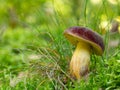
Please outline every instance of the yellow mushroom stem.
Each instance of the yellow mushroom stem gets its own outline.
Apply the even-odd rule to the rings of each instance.
[[[90,57],[90,47],[87,43],[83,42],[78,42],[77,46],[74,53],[73,54],[70,64],[70,69],[71,75],[77,79],[81,79],[81,77],[87,75],[87,74],[89,71]]]

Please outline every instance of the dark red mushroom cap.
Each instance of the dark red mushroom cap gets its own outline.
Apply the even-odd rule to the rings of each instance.
[[[103,55],[102,54],[104,50],[104,45],[102,37],[98,34],[90,29],[85,27],[73,26],[75,27],[71,27],[66,30],[65,30],[64,34],[67,39],[73,44],[75,45],[79,42],[84,42],[90,45],[93,50],[92,50],[95,54],[99,55]]]

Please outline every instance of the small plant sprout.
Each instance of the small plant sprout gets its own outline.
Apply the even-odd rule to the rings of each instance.
[[[64,35],[72,44],[76,46],[76,48],[73,54],[70,64],[70,72],[72,76],[73,77],[79,80],[79,78],[80,80],[82,76],[86,76],[87,75],[89,71],[90,57],[91,54],[94,53],[98,55],[102,55],[102,54],[104,50],[104,45],[103,40],[101,36],[95,32],[94,32],[91,30],[85,27],[74,26],[76,27],[71,27],[66,30],[65,29]]]

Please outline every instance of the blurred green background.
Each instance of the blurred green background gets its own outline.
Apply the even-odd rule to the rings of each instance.
[[[29,26],[30,24],[32,25],[36,25],[41,26],[39,25],[53,24],[55,24],[51,22],[55,22],[54,20],[58,21],[57,20],[58,17],[60,22],[61,19],[61,23],[69,23],[81,25],[87,25],[87,27],[90,23],[90,25],[95,24],[94,21],[95,20],[100,21],[96,23],[98,23],[104,20],[105,20],[109,21],[117,16],[119,16],[120,12],[120,9],[119,0],[84,0],[75,0],[77,1],[71,0],[64,0],[66,1],[60,0],[35,0],[37,1],[29,0],[30,1],[22,0],[23,1],[13,0],[11,3],[11,0],[1,0],[0,9],[0,21],[1,25],[5,25],[6,27],[10,27],[14,28],[18,26],[25,27]]]
[[[27,84],[19,84],[20,81],[18,79],[14,80],[12,80],[20,75],[21,75],[20,79],[22,80],[21,77],[27,77],[28,73],[28,71],[33,71],[37,72],[36,68],[40,69],[42,68],[37,68],[42,64],[38,64],[41,59],[41,54],[39,51],[40,48],[49,48],[45,50],[49,50],[51,54],[51,50],[55,51],[54,55],[60,58],[60,60],[64,60],[71,57],[72,49],[73,47],[65,40],[63,35],[62,34],[65,29],[71,26],[86,26],[93,29],[95,31],[104,36],[106,32],[110,30],[111,26],[112,20],[117,19],[120,23],[120,0],[0,0],[0,86],[1,90],[13,90],[14,87],[16,89],[14,90],[19,90],[24,87],[24,90],[52,90],[51,84],[45,84],[46,88],[46,89],[43,88],[45,87],[39,87],[42,89],[36,89],[37,85],[41,84],[43,80],[39,77],[40,78],[37,83],[37,79],[34,79],[34,74],[32,81],[30,78]],[[64,66],[69,63],[66,60],[64,64],[58,60],[59,63],[61,67],[64,71],[67,71],[66,66],[68,69],[68,65]],[[120,55],[116,56],[116,60],[119,60]],[[42,52],[46,54],[47,55],[45,51],[42,49]],[[65,50],[69,50],[71,47],[70,52],[65,51]],[[118,34],[116,38],[120,38]],[[119,53],[119,49],[117,47],[118,51]],[[28,77],[26,80],[27,83]],[[36,86],[32,86],[32,84],[34,85]],[[67,85],[70,87],[72,86]],[[103,87],[107,87],[107,84],[106,86]],[[58,87],[60,87],[59,84]],[[77,90],[79,89],[74,89]],[[96,90],[98,89],[93,89]]]

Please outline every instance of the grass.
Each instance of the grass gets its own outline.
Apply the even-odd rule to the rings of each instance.
[[[25,29],[19,27],[14,30],[13,30],[9,28],[8,29],[3,35],[3,37],[1,37],[0,48],[0,89],[3,90],[119,90],[120,88],[120,44],[116,47],[111,47],[108,52],[109,35],[107,32],[104,37],[105,47],[105,51],[103,55],[101,56],[91,55],[91,57],[90,72],[89,77],[86,82],[84,79],[80,81],[73,80],[70,75],[69,70],[69,63],[72,56],[73,50],[74,52],[75,47],[68,42],[63,35],[64,30],[70,26],[76,25],[76,21],[73,16],[70,21],[67,17],[63,17],[61,14],[57,13],[52,17],[46,17],[51,19],[51,24],[47,23],[48,24],[42,24],[42,26],[32,26],[32,30],[31,32],[31,27],[27,28],[23,28]],[[85,26],[87,26],[93,29],[97,32],[101,34],[101,28],[99,27],[100,21],[101,23],[100,18],[102,15],[106,15],[111,22],[112,17],[115,16],[110,13],[109,15],[107,12],[111,10],[105,6],[109,4],[104,1],[102,5],[98,8],[96,9],[99,11],[93,10],[93,13],[91,12],[93,7],[89,8],[90,1],[86,0],[85,5],[84,15],[80,17],[84,19],[80,19],[79,24]],[[119,34],[117,34],[115,38],[112,40],[119,39]],[[85,11],[87,10],[88,10],[89,14]],[[106,10],[102,9],[105,8]],[[92,14],[95,13],[95,15]]]
[[[8,31],[6,35],[4,37],[4,43],[7,43],[6,47],[2,48],[1,47],[1,52],[3,48],[7,52],[1,55],[1,63],[2,61],[1,67],[0,78],[1,84],[0,86],[1,90],[17,90],[21,89],[28,90],[35,90],[33,89],[40,90],[58,90],[63,89],[68,90],[66,89],[73,90],[92,90],[105,89],[107,90],[120,89],[120,78],[119,74],[120,62],[119,60],[120,56],[119,51],[120,53],[120,48],[119,46],[115,48],[115,53],[110,53],[110,55],[104,53],[103,57],[94,55],[91,56],[90,75],[87,81],[87,82],[83,80],[81,82],[72,80],[69,73],[69,63],[72,55],[72,51],[76,48],[70,44],[64,37],[63,35],[63,31],[59,31],[53,34],[50,32],[44,34],[50,38],[45,38],[47,44],[44,45],[43,44],[41,48],[38,44],[35,43],[33,44],[37,46],[28,46],[30,45],[26,44],[26,40],[28,40],[32,41],[32,39],[28,38],[24,41],[20,40],[23,33],[25,34],[26,31],[22,31],[18,32],[16,29],[16,31],[12,32],[13,36],[8,34],[11,34],[11,30],[10,32]],[[31,61],[28,57],[32,54],[37,55],[37,58],[33,58]],[[16,39],[17,37],[17,39],[22,42],[16,43],[10,43],[7,38],[11,41],[15,42],[14,39]],[[20,33],[20,36],[15,36],[17,32],[18,33]],[[28,31],[26,37],[29,37]],[[22,48],[18,50],[19,46],[20,47]],[[26,46],[22,47],[18,45]],[[9,45],[9,51],[8,48],[7,48]],[[31,33],[30,36],[31,38]]]

